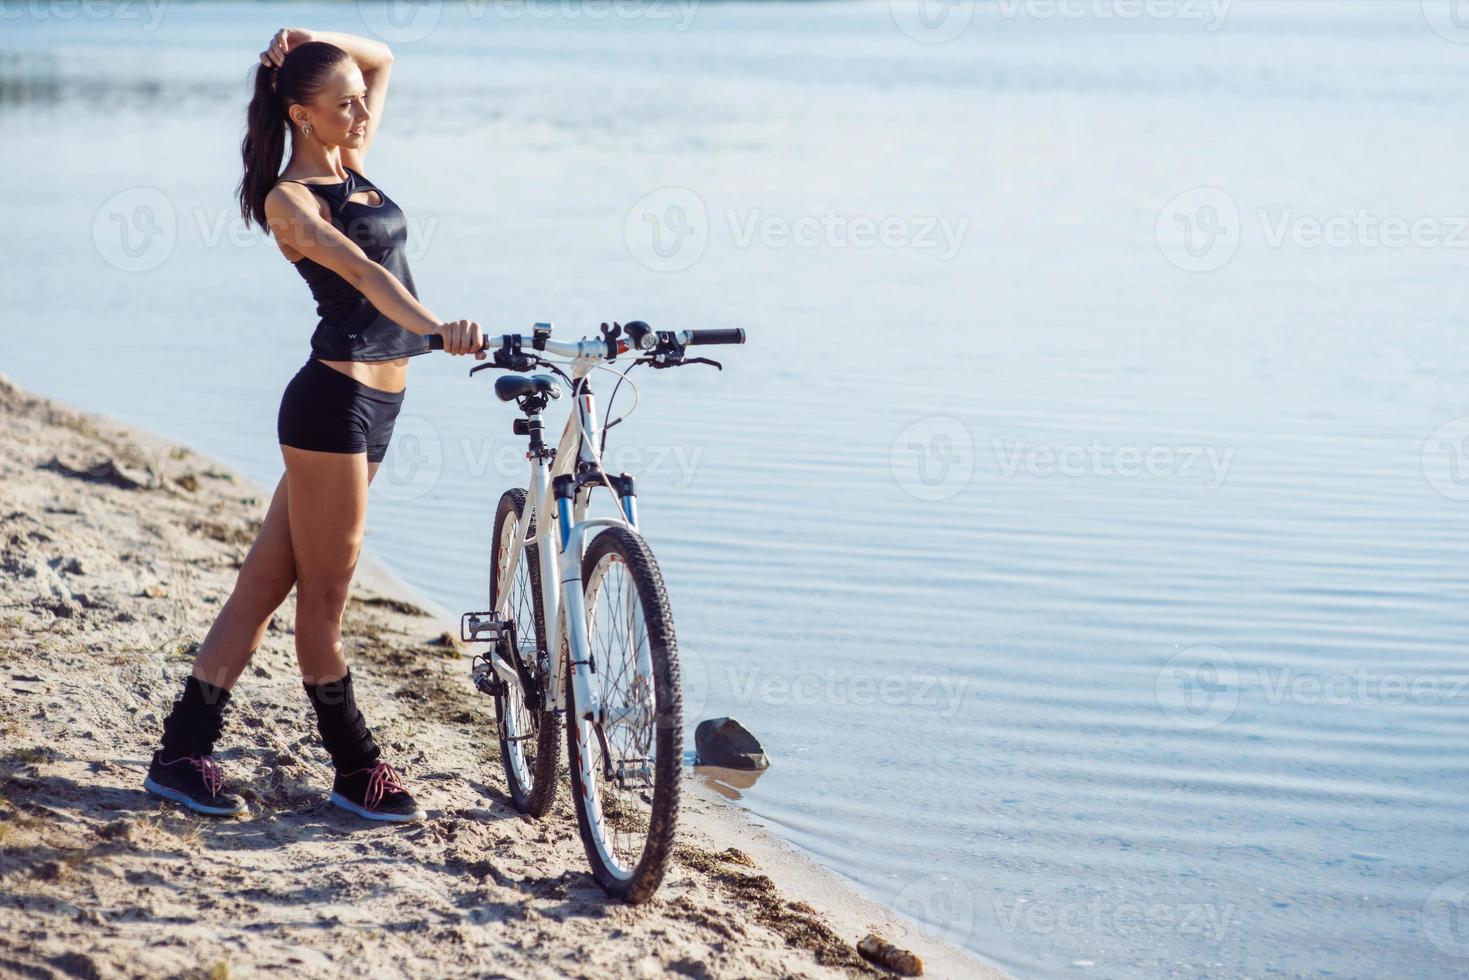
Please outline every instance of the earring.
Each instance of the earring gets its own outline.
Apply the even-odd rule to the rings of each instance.
[[[303,136],[310,137],[312,126],[308,123],[302,125],[302,130]]]

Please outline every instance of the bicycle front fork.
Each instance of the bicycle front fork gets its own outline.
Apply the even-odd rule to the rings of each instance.
[[[576,502],[580,487],[604,485],[602,474],[586,471],[576,477],[564,473],[551,481],[555,499],[561,555],[557,563],[561,569],[560,594],[561,619],[567,632],[571,683],[578,719],[583,723],[605,721],[600,686],[595,681],[596,667],[587,630],[587,614],[581,564],[585,538],[590,530],[607,526],[626,526],[636,531],[636,506],[634,480],[626,473],[604,478],[616,492],[624,518],[584,518],[585,504]],[[555,694],[558,709],[566,709],[564,692],[559,687]]]

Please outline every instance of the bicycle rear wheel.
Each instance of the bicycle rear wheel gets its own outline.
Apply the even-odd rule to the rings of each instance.
[[[569,669],[567,673],[567,735],[572,785],[580,834],[596,880],[608,894],[637,905],[651,897],[661,882],[673,849],[677,821],[683,721],[677,647],[669,603],[661,574],[646,542],[632,530],[612,526],[593,539],[582,564],[593,684],[599,687],[608,720],[603,728],[578,720]]]
[[[554,801],[557,788],[556,771],[559,760],[559,744],[554,712],[540,710],[547,700],[541,693],[550,675],[540,652],[545,645],[544,611],[541,596],[537,546],[529,543],[520,557],[513,580],[508,583],[509,602],[506,613],[514,622],[517,649],[512,651],[525,667],[521,677],[532,682],[524,697],[515,686],[504,684],[505,691],[495,697],[499,746],[510,795],[518,811],[534,816],[545,816]],[[489,586],[490,610],[497,608],[499,581],[508,564],[517,530],[525,510],[526,492],[520,489],[506,491],[498,503],[494,525],[494,557]],[[536,532],[533,519],[527,539]]]

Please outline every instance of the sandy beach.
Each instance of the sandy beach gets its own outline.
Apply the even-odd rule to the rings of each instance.
[[[248,819],[206,822],[144,793],[140,783],[161,722],[220,603],[228,594],[268,500],[265,491],[194,451],[25,392],[0,377],[0,565],[5,583],[0,619],[0,973],[31,976],[611,976],[792,976],[880,975],[858,957],[854,944],[871,930],[925,957],[928,976],[999,975],[859,895],[721,802],[689,773],[677,861],[654,901],[636,909],[607,901],[587,870],[566,793],[546,821],[525,820],[509,805],[495,748],[492,704],[470,687],[464,649],[445,634],[455,624],[367,557],[360,566],[342,629],[362,701],[380,739],[430,813],[427,823],[405,828],[376,826],[345,816],[324,802],[331,779],[299,681],[292,645],[294,598],[287,599],[237,688],[217,758],[252,807]]]

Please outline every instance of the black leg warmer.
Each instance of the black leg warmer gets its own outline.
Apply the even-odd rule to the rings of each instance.
[[[211,755],[215,744],[222,732],[224,721],[223,715],[230,698],[230,691],[199,680],[191,675],[187,680],[182,694],[163,723],[162,751],[164,760],[171,760],[182,756]]]
[[[375,765],[380,755],[380,750],[355,702],[350,671],[338,680],[316,684],[302,683],[316,713],[319,733],[338,773],[350,773]]]

